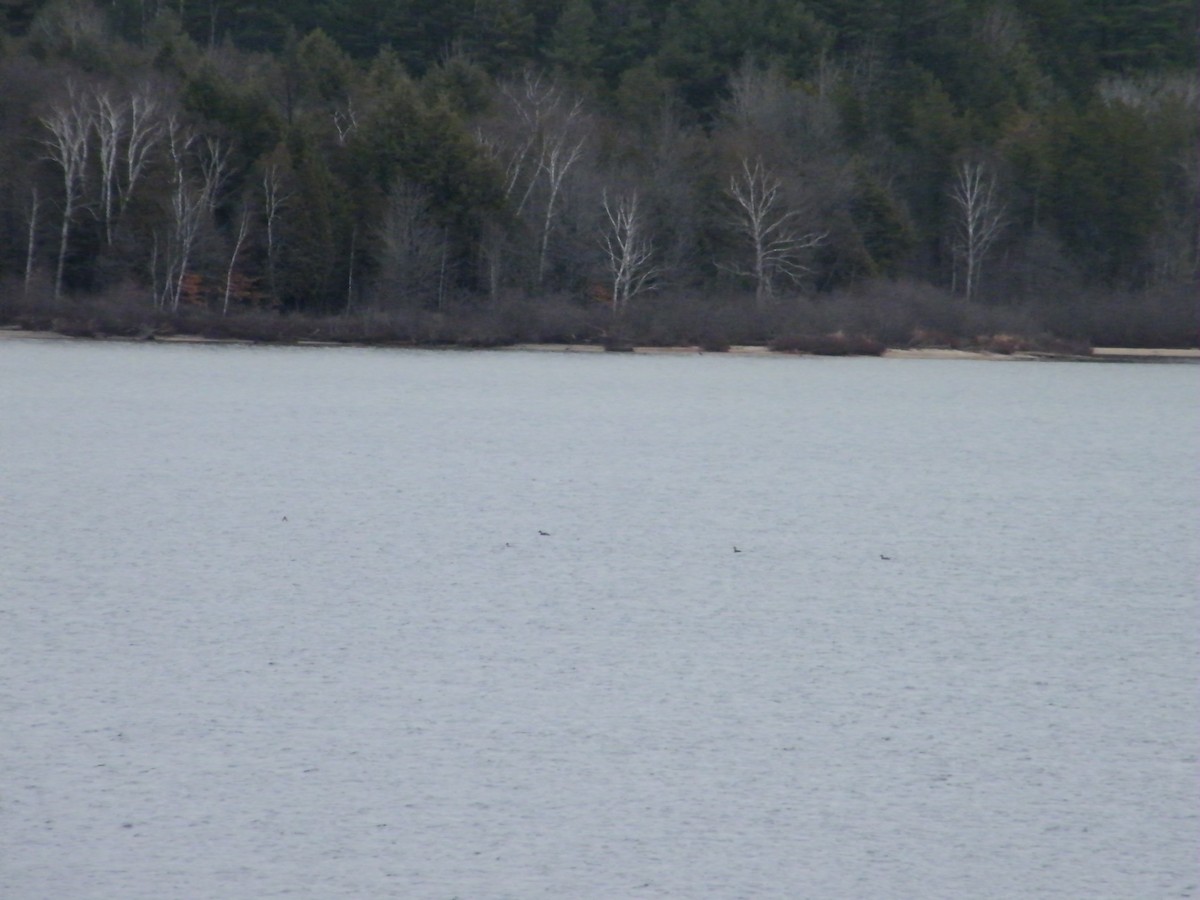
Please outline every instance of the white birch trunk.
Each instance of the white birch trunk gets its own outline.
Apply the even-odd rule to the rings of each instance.
[[[51,136],[43,141],[49,158],[58,165],[62,172],[63,206],[54,288],[55,300],[61,296],[72,221],[81,198],[86,177],[86,169],[90,148],[90,136],[92,132],[92,116],[89,103],[73,84],[69,82],[67,97],[40,120]]]

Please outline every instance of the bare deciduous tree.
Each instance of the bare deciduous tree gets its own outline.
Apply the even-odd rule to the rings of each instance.
[[[227,315],[236,263],[247,236],[249,228],[250,212],[250,204],[246,201],[242,206],[238,227],[226,274],[222,310],[222,316]]]
[[[153,152],[162,136],[163,130],[160,102],[149,87],[143,86],[132,93],[128,99],[128,113],[125,151],[124,182],[118,182],[118,216],[123,216],[134,192],[144,173]]]
[[[354,106],[353,98],[349,98],[344,104],[340,104],[332,111],[331,118],[337,134],[337,142],[339,146],[344,146],[349,138],[357,129],[359,125],[357,113]]]
[[[92,121],[97,141],[97,154],[99,165],[100,195],[99,212],[106,243],[112,245],[114,228],[118,220],[124,215],[135,189],[146,169],[161,133],[162,125],[159,115],[160,103],[147,88],[141,88],[125,98],[117,98],[108,90],[97,90],[92,97],[93,110]]]
[[[218,139],[207,138],[201,143],[194,133],[180,125],[172,116],[167,123],[167,142],[171,169],[170,230],[167,242],[167,259],[161,305],[169,305],[173,312],[178,309],[192,256],[204,227],[211,217],[226,175],[227,152]]]
[[[540,168],[545,177],[547,189],[541,228],[536,282],[539,288],[543,285],[545,274],[550,237],[554,225],[556,209],[565,177],[572,166],[578,161],[583,145],[583,139],[567,141],[564,131],[559,139],[555,140],[547,148],[540,161]]]
[[[350,242],[347,263],[347,276],[345,312],[348,315],[352,309],[356,287],[355,278],[359,227],[356,221],[351,230]]]
[[[38,226],[40,209],[40,198],[37,185],[35,183],[31,188],[31,194],[28,218],[28,231],[24,277],[24,292],[28,294],[32,279],[34,269],[36,249],[36,238]]]
[[[88,44],[101,44],[107,37],[107,26],[101,5],[85,0],[65,0],[55,4],[45,4],[46,8],[33,24],[33,32],[37,39],[45,44],[59,48],[73,56],[81,51]]]
[[[827,232],[802,232],[794,226],[800,215],[799,210],[788,208],[784,199],[782,181],[770,173],[759,158],[752,165],[747,158],[742,158],[740,171],[730,178],[728,192],[734,203],[733,227],[749,242],[752,259],[751,266],[727,266],[734,273],[750,276],[754,282],[756,304],[761,309],[773,293],[776,279],[781,276],[795,281],[809,271],[803,262],[806,251],[821,245],[826,238]]]
[[[279,245],[278,223],[281,212],[292,195],[284,186],[284,175],[278,162],[272,160],[264,167],[262,182],[267,258],[267,269],[269,289],[273,300],[277,300],[277,283],[276,276]]]
[[[48,114],[39,120],[51,136],[42,141],[49,159],[61,169],[63,182],[63,197],[62,220],[54,289],[55,299],[61,295],[72,220],[81,201],[85,185],[92,130],[92,108],[87,98],[72,82],[68,82],[66,96],[55,105]]]
[[[382,251],[379,288],[389,304],[433,301],[440,307],[443,301],[448,243],[444,230],[431,222],[426,194],[412,183],[395,187],[390,194],[382,225],[378,235]]]
[[[112,225],[114,213],[114,197],[117,188],[116,175],[120,146],[128,126],[126,108],[106,90],[98,90],[93,97],[92,123],[96,133],[100,168],[100,216],[106,244],[112,246]]]
[[[608,224],[601,238],[611,278],[611,301],[613,314],[620,314],[632,299],[651,288],[660,270],[653,264],[652,245],[645,233],[644,219],[639,210],[639,198],[636,190],[610,201],[606,191],[601,199]]]
[[[571,98],[556,84],[528,70],[520,82],[502,85],[500,91],[508,106],[509,120],[499,124],[492,135],[479,134],[480,142],[505,172],[505,194],[512,212],[519,218],[535,218],[537,249],[534,282],[540,288],[545,280],[550,243],[560,206],[565,179],[582,154],[586,141],[582,133],[583,109],[581,100]],[[500,254],[497,247],[489,255],[493,269],[499,264]],[[537,198],[542,206],[537,213],[531,212]],[[494,271],[490,277],[493,283],[498,279]]]
[[[579,102],[568,105],[563,91],[555,84],[544,80],[542,75],[527,70],[519,83],[505,83],[500,86],[500,94],[507,102],[509,116],[504,124],[516,127],[514,132],[488,137],[480,135],[480,141],[503,166],[505,174],[505,195],[517,216],[523,213],[537,183],[542,153],[550,130],[564,117],[568,123],[578,114]]]
[[[48,149],[48,157],[62,169],[64,188],[63,216],[55,284],[56,296],[61,294],[65,267],[74,220],[83,203],[90,175],[98,175],[98,191],[94,210],[106,245],[112,247],[115,226],[126,210],[135,188],[148,165],[161,128],[157,113],[160,103],[145,89],[124,99],[105,88],[80,89],[69,81],[66,96],[41,122],[52,136],[42,142]]]
[[[840,153],[840,116],[833,98],[834,88],[843,77],[841,70],[823,58],[817,73],[815,89],[802,87],[789,78],[776,65],[764,70],[747,60],[730,78],[729,95],[722,108],[724,125],[751,140],[758,153],[775,164],[798,158],[827,158]]]
[[[994,173],[982,162],[962,161],[955,169],[955,182],[950,194],[955,209],[953,247],[955,261],[954,280],[956,287],[960,267],[964,276],[963,292],[968,301],[977,293],[982,266],[986,255],[1005,225],[1004,208],[996,196],[997,181]]]
[[[34,264],[37,258],[37,221],[42,209],[42,200],[37,191],[37,184],[29,188],[29,238],[25,246],[25,281],[24,292],[28,297],[30,285],[34,279]]]

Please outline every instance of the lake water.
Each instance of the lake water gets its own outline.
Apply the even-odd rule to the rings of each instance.
[[[0,346],[0,896],[14,900],[216,898],[1166,898],[1198,896],[1199,415],[1197,366],[266,348],[9,341]]]

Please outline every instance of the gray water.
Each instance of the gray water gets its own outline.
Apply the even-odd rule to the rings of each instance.
[[[6,898],[902,898],[1161,898],[1197,896],[1198,528],[1200,410],[1195,366],[201,347],[9,341],[0,345],[0,894]]]

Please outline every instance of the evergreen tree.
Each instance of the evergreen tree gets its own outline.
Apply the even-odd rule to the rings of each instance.
[[[583,83],[594,77],[596,66],[601,54],[601,49],[595,38],[597,25],[597,20],[591,0],[568,0],[561,16],[555,26],[546,54],[548,61],[576,83]]]
[[[913,246],[913,235],[898,201],[878,180],[860,167],[856,179],[856,193],[851,203],[850,212],[864,249],[869,256],[871,273],[894,276],[898,274]]]
[[[3,25],[3,33],[14,36],[22,36],[27,33],[37,13],[47,0],[0,0],[0,21]]]
[[[1160,219],[1164,168],[1155,136],[1140,111],[1118,102],[1095,101],[1079,115],[1065,115],[1054,138],[1054,170],[1049,195],[1057,227],[1065,243],[1091,270],[1114,282],[1135,283],[1144,278],[1147,244]]]

